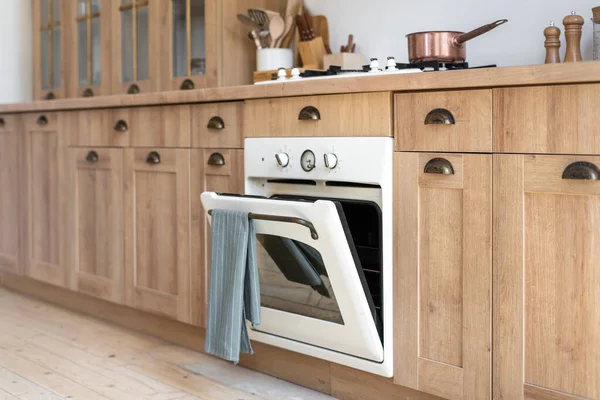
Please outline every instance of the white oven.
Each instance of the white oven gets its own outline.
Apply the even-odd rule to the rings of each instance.
[[[206,192],[201,197],[204,208],[209,213],[214,209],[235,209],[249,212],[256,229],[261,296],[262,324],[255,329],[249,328],[252,339],[373,373],[390,377],[393,371],[392,175],[393,167],[393,140],[389,138],[271,138],[245,139],[245,196]]]

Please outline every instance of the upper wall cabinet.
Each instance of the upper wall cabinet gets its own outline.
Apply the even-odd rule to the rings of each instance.
[[[69,36],[64,34],[64,23],[67,19],[66,8],[62,3],[69,0],[33,0],[33,34],[33,43],[34,99],[52,99],[65,97],[65,76],[63,67],[66,49],[65,38]]]
[[[32,0],[34,13],[34,83],[36,99],[70,97],[86,97],[113,94],[133,94],[160,91],[200,89],[211,87],[251,84],[253,71],[256,63],[256,49],[247,36],[248,28],[237,20],[237,13],[246,13],[249,8],[264,8],[284,12],[286,0]]]
[[[163,43],[162,49],[168,49],[167,56],[161,57],[161,67],[163,78],[162,86],[164,90],[188,90],[207,87],[216,86],[216,20],[217,16],[215,0],[170,0],[160,2],[161,14],[165,21],[161,36]]]
[[[68,26],[68,36],[71,52],[69,73],[71,97],[89,97],[110,94],[111,74],[110,20],[111,16],[111,2],[106,0],[67,0],[70,8],[69,13],[71,17]]]
[[[134,94],[158,91],[160,62],[159,49],[159,41],[160,11],[159,7],[163,1],[149,0],[111,0],[113,13],[112,24],[112,94]]]

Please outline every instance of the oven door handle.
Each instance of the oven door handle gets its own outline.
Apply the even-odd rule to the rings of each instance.
[[[261,214],[249,213],[248,218],[250,219],[270,221],[290,223],[298,224],[307,227],[310,231],[312,240],[317,240],[319,237],[317,232],[314,226],[311,222],[301,218],[295,217],[278,216],[274,215]],[[208,210],[208,214],[211,215],[213,210]]]

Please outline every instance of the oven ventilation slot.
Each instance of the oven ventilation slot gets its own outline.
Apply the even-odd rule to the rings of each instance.
[[[312,180],[308,180],[288,179],[272,179],[274,180],[269,180],[266,182],[271,183],[280,184],[301,185],[306,185],[315,186],[317,185],[316,181]]]
[[[249,213],[248,218],[250,219],[272,221],[279,222],[292,223],[301,225],[306,227],[310,230],[312,239],[317,240],[319,237],[317,232],[312,223],[306,220],[299,218],[295,217],[291,217],[271,215],[261,214]],[[213,210],[208,210],[208,214],[211,215]]]
[[[381,186],[372,184],[356,183],[352,182],[334,181],[327,181],[325,186],[338,187],[343,187],[364,188],[370,188],[381,189]]]

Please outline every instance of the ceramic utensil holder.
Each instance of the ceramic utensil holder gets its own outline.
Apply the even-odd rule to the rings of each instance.
[[[308,41],[303,41],[298,43],[298,49],[303,63],[303,67],[307,69],[313,69],[322,70],[324,57],[326,55],[326,51],[324,43],[322,37],[316,37],[315,39]]]
[[[276,48],[265,48],[257,50],[257,71],[264,71],[277,70],[280,68],[293,68],[294,55],[292,49]]]

